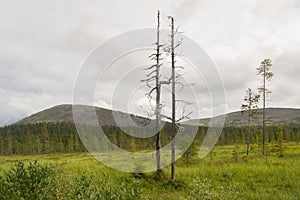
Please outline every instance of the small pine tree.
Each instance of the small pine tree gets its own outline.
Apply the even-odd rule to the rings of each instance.
[[[260,64],[260,65],[257,69],[257,75],[261,75],[263,78],[263,85],[257,89],[261,92],[263,97],[263,101],[262,120],[263,123],[262,128],[262,149],[263,155],[265,155],[267,157],[267,150],[265,143],[266,143],[266,132],[265,128],[266,128],[265,118],[266,112],[265,113],[266,103],[266,97],[271,91],[267,89],[266,84],[267,81],[270,81],[274,74],[270,70],[272,66],[272,62],[271,59],[264,59]],[[266,157],[266,161],[267,159]]]

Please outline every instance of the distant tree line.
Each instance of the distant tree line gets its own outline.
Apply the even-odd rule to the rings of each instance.
[[[85,149],[80,141],[74,124],[66,123],[35,123],[37,124],[17,125],[13,125],[0,128],[0,151],[1,155],[24,154],[45,154],[52,153],[75,152],[81,152],[85,151]]]
[[[75,125],[71,123],[58,122],[56,123],[41,123],[21,125],[17,125],[17,124],[0,128],[0,155],[21,155],[40,154],[63,153],[86,152],[86,150],[79,137]],[[111,142],[123,149],[130,151],[149,150],[153,151],[156,147],[156,136],[145,138],[139,138],[131,136],[123,131],[119,128],[114,126],[103,126],[102,129],[105,133]],[[288,124],[290,125],[272,126],[266,126],[266,137],[268,142],[280,142],[284,141],[291,142],[297,142],[299,145],[300,137],[300,126],[297,124]],[[242,127],[226,126],[223,130],[219,139],[217,145],[224,145],[245,144],[248,130],[247,127]],[[195,139],[191,148],[195,148],[200,147],[207,131],[207,127],[202,127],[184,126],[184,132],[179,134],[189,134],[197,131]],[[161,131],[161,142],[163,147],[170,142],[172,137],[170,133],[171,125],[167,122]],[[251,127],[252,137],[251,139],[253,144],[260,145],[262,136],[261,127],[253,126]],[[150,134],[152,130],[145,128],[145,135]],[[138,130],[134,127],[129,127],[130,131],[134,132]]]

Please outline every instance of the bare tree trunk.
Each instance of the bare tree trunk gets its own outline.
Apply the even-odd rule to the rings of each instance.
[[[175,117],[176,117],[175,112],[175,63],[174,44],[174,20],[172,16],[171,19],[171,47],[172,53],[171,51],[172,61],[172,132],[171,151],[171,160],[172,164],[171,169],[171,177],[174,182],[175,180],[175,140],[175,134],[176,130]]]
[[[246,152],[247,157],[249,155],[250,143],[251,131],[251,127],[249,124],[248,128],[247,139],[247,143],[246,146],[247,144]],[[251,119],[250,118],[252,117],[248,116],[248,124],[252,123],[251,122]]]
[[[155,116],[156,120],[155,124],[156,144],[155,152],[156,158],[156,162],[157,172],[162,172],[161,163],[161,133],[160,129],[161,123],[160,125],[161,117],[161,85],[162,83],[160,79],[160,68],[162,65],[160,62],[161,58],[161,54],[160,49],[163,45],[160,45],[160,12],[158,9],[157,20],[157,40],[155,44],[156,44],[156,52],[150,55],[149,57],[151,60],[155,60],[155,64],[151,65],[148,69],[147,67],[146,70],[152,70],[145,76],[148,78],[141,80],[141,82],[145,82],[148,87],[151,88],[150,92],[145,95],[149,95],[148,96],[150,102],[152,98],[152,93],[155,92],[156,105],[155,108]],[[155,87],[150,85],[150,83],[152,83],[155,82]]]
[[[250,142],[251,132],[251,103],[252,99],[251,101],[252,96],[251,93],[252,93],[250,88],[248,88],[248,93],[249,95],[248,100],[249,98],[249,102],[250,106],[249,104],[248,117],[248,128],[247,139],[247,143],[246,154],[248,157],[249,153]]]
[[[266,69],[265,65],[264,67],[263,71],[264,69],[263,85],[263,120],[262,135],[262,141],[263,155],[266,155],[266,150],[265,143],[266,139],[265,128],[265,108],[266,102],[265,104],[266,98],[266,72],[265,67]]]
[[[162,171],[161,166],[161,137],[160,126],[161,114],[160,116],[161,108],[160,97],[161,93],[160,74],[160,30],[160,13],[158,10],[157,21],[157,39],[156,66],[156,91],[156,110],[155,108],[156,116],[156,132],[157,136],[156,141],[156,155],[157,167],[157,171],[160,172]]]

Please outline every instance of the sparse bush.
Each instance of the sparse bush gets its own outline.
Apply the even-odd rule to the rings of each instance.
[[[140,186],[140,180],[136,179],[128,180],[119,179],[115,180],[105,176],[100,178],[84,174],[74,177],[65,175],[64,171],[57,171],[54,166],[42,165],[35,161],[27,166],[22,162],[17,163],[7,172],[2,176],[0,176],[0,199],[24,199],[28,200],[49,199],[96,199],[108,199],[112,200],[127,199],[139,199],[142,189]]]
[[[9,171],[2,177],[0,179],[0,199],[49,199],[51,195],[51,191],[52,187],[51,186],[52,182],[51,177],[53,174],[53,169],[49,166],[42,166],[36,161],[31,163],[26,167],[23,162],[19,162]]]

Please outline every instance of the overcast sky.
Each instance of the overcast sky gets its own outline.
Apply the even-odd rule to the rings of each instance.
[[[38,111],[63,103],[72,103],[73,86],[78,72],[82,64],[93,49],[103,42],[118,34],[135,29],[155,27],[157,9],[161,10],[163,21],[167,28],[167,16],[172,15],[185,34],[199,44],[206,52],[215,64],[221,75],[225,86],[227,111],[234,111],[239,110],[247,87],[256,88],[260,85],[260,80],[256,73],[256,68],[264,58],[271,58],[273,62],[272,70],[275,74],[269,86],[272,92],[268,106],[273,107],[287,107],[300,108],[299,82],[300,44],[300,0],[182,0],[148,1],[144,0],[110,1],[99,0],[95,1],[63,0],[42,1],[38,0],[12,0],[8,1],[0,0],[0,105],[0,125],[12,123]],[[109,106],[104,93],[103,99],[99,98],[103,105]],[[207,116],[204,108],[202,115]]]

